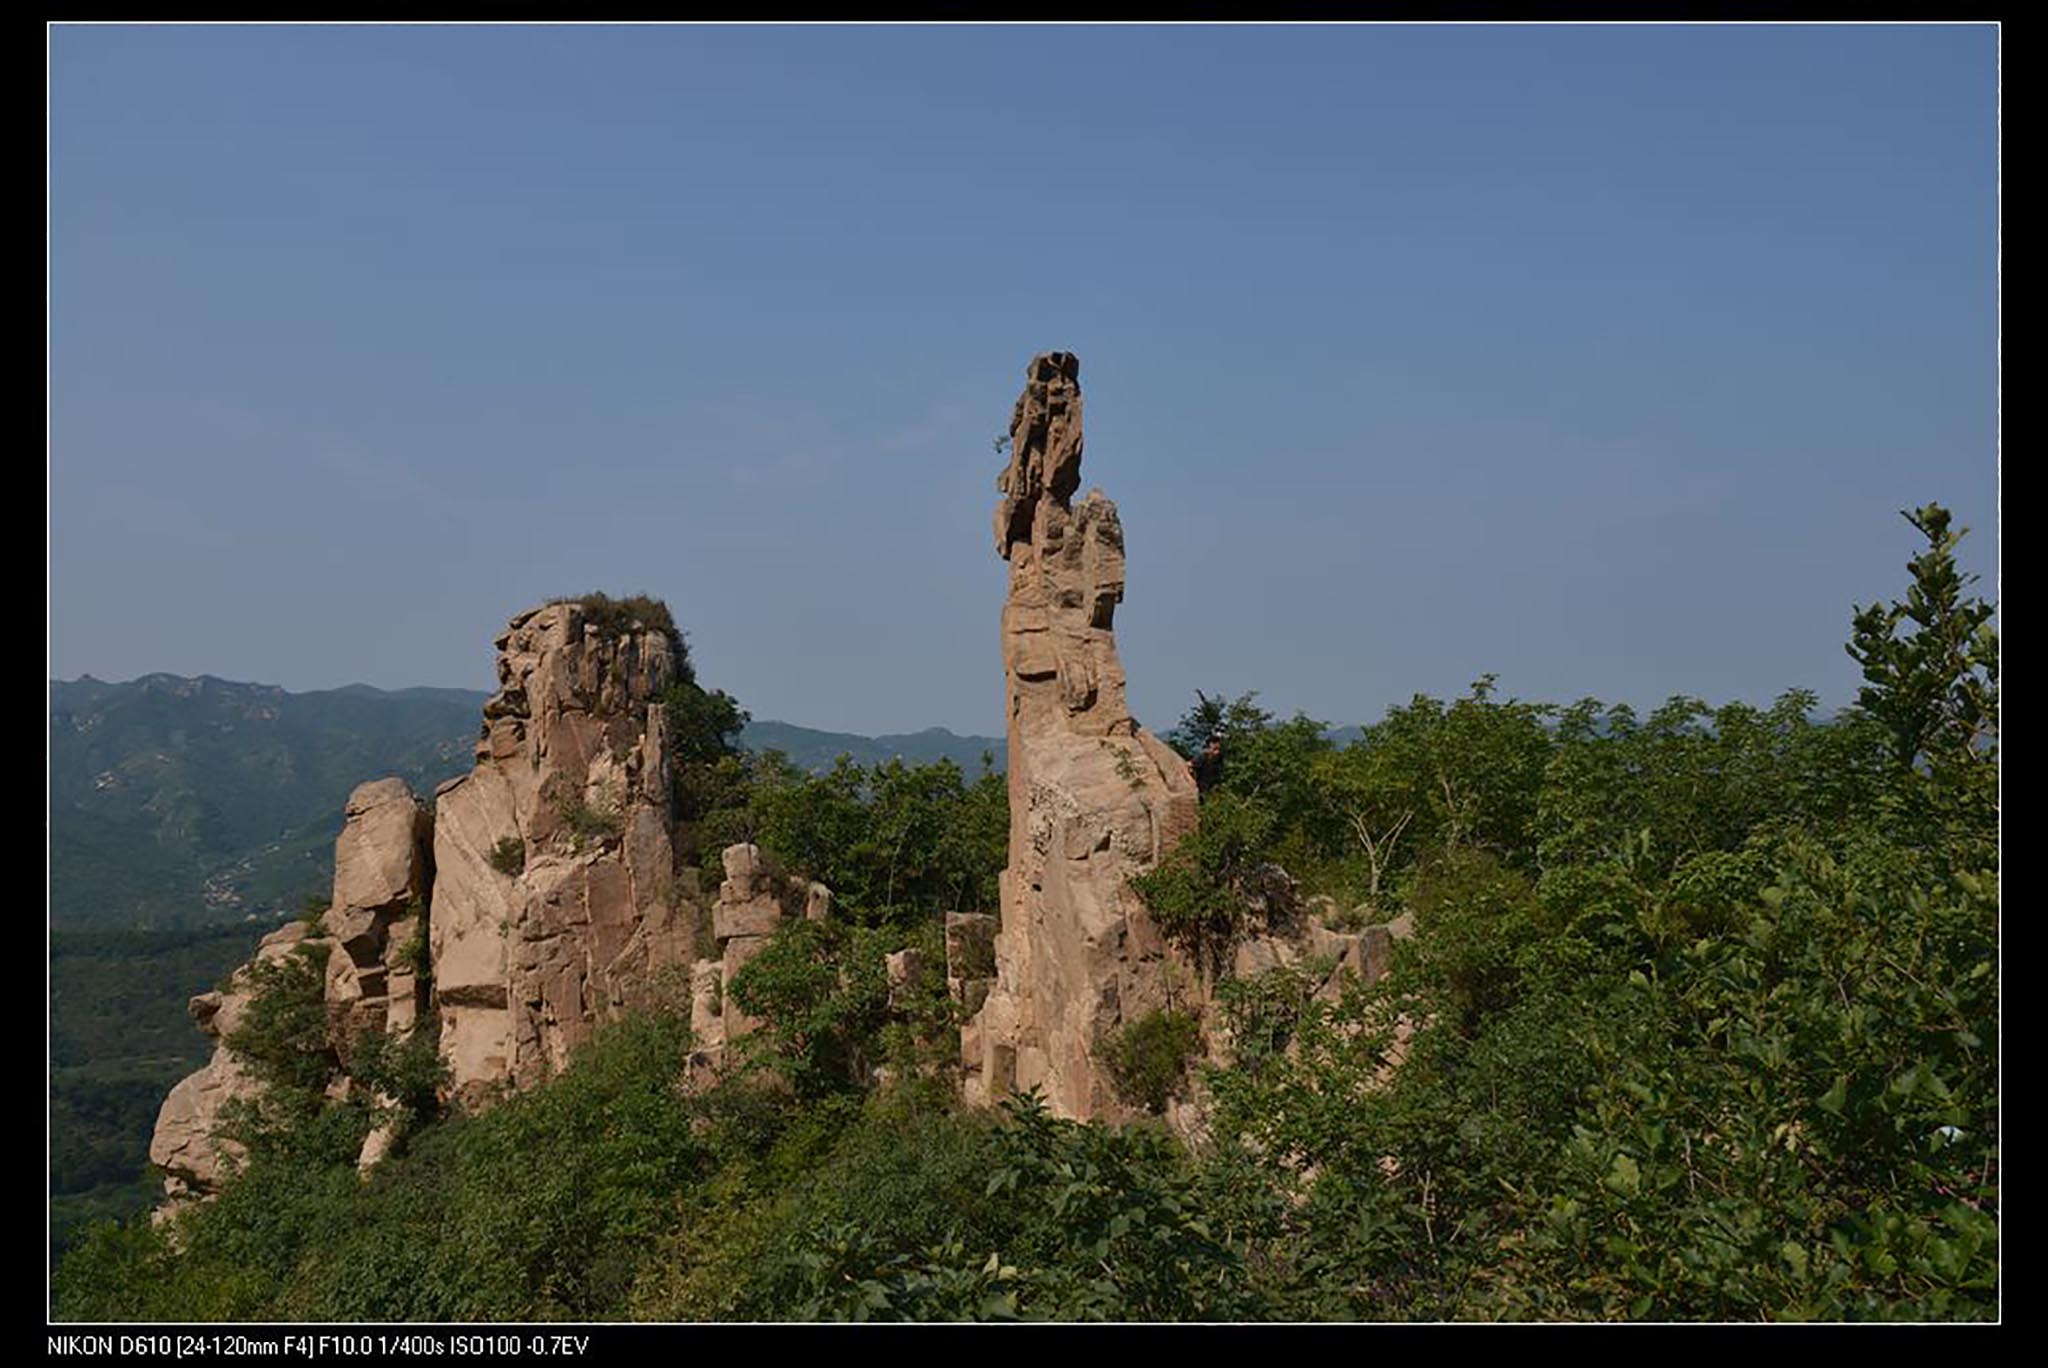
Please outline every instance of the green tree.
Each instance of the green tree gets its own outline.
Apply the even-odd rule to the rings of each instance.
[[[1857,609],[1848,653],[1860,663],[1866,683],[1859,693],[1859,707],[1888,732],[1896,762],[1920,782],[1906,781],[1896,803],[1904,821],[1943,828],[1947,847],[1967,850],[1964,863],[1982,867],[1995,860],[1995,833],[1998,819],[1999,653],[1995,606],[1966,592],[1977,577],[1959,573],[1953,555],[1965,531],[1951,529],[1948,510],[1933,504],[1904,515],[1926,539],[1927,547],[1908,564],[1912,580],[1905,600]]]
[[[1950,530],[1950,512],[1933,504],[1902,514],[1929,543],[1908,565],[1913,581],[1904,601],[1858,608],[1848,652],[1861,665],[1867,685],[1859,692],[1859,704],[1888,728],[1901,764],[1980,767],[1995,765],[1998,730],[1998,637],[1992,621],[1997,611],[1992,604],[1965,593],[1978,577],[1959,573],[1953,555],[1967,529]]]
[[[802,1098],[814,1098],[864,1087],[884,1052],[880,1037],[889,1017],[889,989],[883,960],[890,942],[881,933],[836,919],[828,922],[801,920],[786,922],[766,945],[736,973],[726,989],[743,1010],[764,1024],[743,1042],[756,1059],[772,1063]]]
[[[952,911],[992,909],[997,899],[996,878],[1007,858],[1007,783],[987,764],[972,784],[949,759],[911,767],[896,759],[868,770],[843,755],[829,773],[808,776],[778,757],[762,760],[748,798],[749,834],[776,858],[833,888],[836,909],[855,921],[908,927]]]

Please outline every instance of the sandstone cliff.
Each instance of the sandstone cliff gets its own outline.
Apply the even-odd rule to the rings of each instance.
[[[1165,945],[1127,879],[1152,866],[1197,822],[1195,786],[1182,760],[1130,716],[1112,620],[1124,589],[1124,541],[1115,505],[1096,489],[1076,503],[1083,443],[1077,359],[1056,351],[1034,358],[1010,424],[1010,461],[998,480],[995,548],[1009,563],[1009,588],[1002,615],[1010,817],[1009,865],[1002,876],[1000,929],[994,937],[994,983],[962,1038],[967,1097],[987,1101],[1014,1089],[1042,1088],[1056,1113],[1081,1119],[1119,1112],[1112,1082],[1095,1056],[1099,1045],[1126,1020],[1166,1005],[1173,982]]]

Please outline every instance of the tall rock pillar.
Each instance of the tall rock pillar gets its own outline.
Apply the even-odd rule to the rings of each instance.
[[[664,989],[686,1004],[698,909],[676,889],[662,691],[676,676],[677,655],[667,630],[639,622],[610,620],[571,600],[522,613],[497,641],[499,690],[486,704],[475,770],[440,787],[434,835],[435,881],[429,919],[441,1051],[458,1098],[477,1103],[503,1087],[524,1088],[559,1070],[601,1019],[620,1009],[649,1003]]]
[[[1124,540],[1115,505],[1097,489],[1076,502],[1083,443],[1077,357],[1054,351],[1033,358],[1010,424],[1010,462],[999,478],[994,541],[1010,572],[1001,630],[1007,701],[1009,862],[1001,881],[1001,926],[995,938],[996,982],[962,1039],[968,1099],[991,1102],[1008,1091],[1039,1087],[1059,1115],[1085,1119],[1121,1111],[1096,1048],[1127,1020],[1165,1005],[1174,985],[1165,945],[1127,879],[1153,865],[1197,824],[1197,788],[1180,758],[1131,718],[1113,632],[1113,613],[1124,591]]]

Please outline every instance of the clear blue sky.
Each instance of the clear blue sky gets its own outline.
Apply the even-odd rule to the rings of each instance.
[[[1421,27],[1268,28],[56,27],[50,38],[50,672],[121,679],[156,670],[282,683],[490,686],[491,638],[521,606],[590,587],[664,595],[688,630],[701,673],[760,715],[842,730],[1001,730],[1000,565],[990,545],[997,437],[1033,351],[1076,350],[1088,403],[1085,477],[1120,502],[1131,564],[1119,635],[1140,718],[1167,726],[1199,686],[1346,723],[1491,672],[1523,698],[1764,700],[1794,684],[1851,699],[1850,605],[1903,592],[1914,535],[1895,510],[1941,500],[1974,530],[1965,557],[1995,594],[1997,465],[1997,31],[1976,27]]]

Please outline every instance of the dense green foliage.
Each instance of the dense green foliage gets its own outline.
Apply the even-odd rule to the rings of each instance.
[[[339,1141],[357,1134],[346,1108],[285,1109],[253,1128],[248,1170],[215,1204],[181,1218],[182,1253],[148,1225],[99,1226],[58,1271],[58,1312],[67,1317],[1106,1319],[1982,1319],[1998,1314],[1998,649],[1989,611],[1954,573],[1946,515],[1922,509],[1909,599],[1856,613],[1851,644],[1869,685],[1855,707],[1823,720],[1799,691],[1765,708],[1676,699],[1645,717],[1587,700],[1562,708],[1500,698],[1489,678],[1455,701],[1416,698],[1340,748],[1320,724],[1202,695],[1173,739],[1186,747],[1222,730],[1227,760],[1198,834],[1138,887],[1167,926],[1219,948],[1286,896],[1282,869],[1358,923],[1410,922],[1385,979],[1318,997],[1315,965],[1220,981],[1202,1017],[1170,1011],[1132,1021],[1104,1052],[1135,1105],[1154,1108],[1193,1089],[1212,1121],[1192,1150],[1152,1122],[1121,1127],[1056,1121],[1030,1096],[980,1116],[954,1108],[944,1070],[954,1013],[931,969],[891,994],[882,956],[905,945],[935,957],[940,911],[989,905],[1006,823],[1000,779],[967,782],[952,764],[814,773],[723,755],[740,782],[701,822],[758,839],[773,859],[834,884],[844,916],[787,925],[729,986],[760,1025],[744,1068],[712,1088],[681,1088],[688,1042],[672,1017],[619,1022],[558,1080],[474,1118],[420,1119],[405,1152],[360,1184]],[[277,971],[254,1048],[283,1091],[309,1095],[304,986],[289,963]]]
[[[474,1118],[451,1121],[420,1133],[405,1156],[360,1182],[350,1154],[324,1154],[319,1117],[299,1117],[300,1135],[281,1135],[253,1151],[244,1173],[213,1203],[178,1222],[179,1250],[163,1232],[139,1223],[119,1232],[104,1225],[60,1268],[54,1287],[60,1314],[84,1310],[122,1319],[225,1318],[451,1320],[591,1316],[615,1304],[633,1267],[629,1251],[656,1230],[682,1176],[697,1162],[690,1117],[673,1090],[683,1036],[674,1022],[642,1020],[613,1031],[554,1083]]]
[[[1173,1095],[1181,1090],[1190,1060],[1201,1048],[1200,1024],[1191,1013],[1178,1009],[1160,1009],[1141,1015],[1114,1033],[1098,1054],[1110,1073],[1124,1102],[1156,1114],[1162,1112]]]
[[[1056,1122],[1026,1099],[1000,1124],[956,1110],[938,1085],[916,1082],[807,1100],[747,1078],[692,1096],[676,1088],[685,1042],[678,1021],[640,1018],[611,1027],[556,1081],[474,1117],[442,1123],[362,1183],[349,1166],[276,1150],[260,1152],[217,1202],[181,1217],[173,1237],[144,1223],[98,1226],[55,1278],[58,1315],[120,1319],[501,1320],[623,1317],[768,1318],[1162,1318],[1245,1313],[1234,1253],[1204,1219],[1194,1171],[1164,1134]]]
[[[889,997],[883,958],[888,941],[870,931],[841,922],[825,923],[801,920],[786,924],[757,955],[737,972],[726,989],[741,1009],[764,1025],[744,1042],[765,1062],[772,1062],[800,1098],[810,1099],[861,1087],[881,1059],[881,1033],[888,1020]]]
[[[1857,617],[1859,659],[1948,662],[1942,687],[1885,665],[1856,709],[1823,724],[1799,693],[1764,711],[1677,699],[1646,720],[1588,703],[1557,711],[1495,701],[1484,688],[1446,708],[1423,699],[1367,732],[1362,745],[1294,767],[1309,797],[1247,859],[1293,848],[1313,887],[1413,914],[1416,930],[1386,981],[1334,1005],[1306,1001],[1297,984],[1243,985],[1222,1000],[1244,1050],[1235,1068],[1213,1072],[1218,1131],[1301,1176],[1250,1230],[1280,1274],[1267,1291],[1289,1314],[1451,1317],[1950,1318],[1993,1314],[1997,1272],[1997,957],[1995,644],[1983,609],[1955,590],[1945,520],[1920,517],[1932,551],[1913,562],[1916,611],[1867,610]],[[1896,687],[1951,701],[1968,726],[1887,725]],[[1349,855],[1314,811],[1317,792],[1353,824]],[[1225,792],[1241,786],[1254,764],[1226,769]],[[1979,643],[1969,654],[1938,649],[1957,637]],[[1905,621],[1914,631],[1887,647],[1880,638]]]
[[[952,910],[992,910],[997,904],[996,878],[1006,860],[1008,815],[1005,779],[988,765],[971,781],[948,759],[912,767],[896,759],[868,769],[844,756],[825,774],[805,773],[772,751],[739,767],[730,802],[701,818],[699,839],[707,852],[736,841],[754,841],[789,870],[823,882],[833,889],[835,910],[861,924],[910,926]]]

